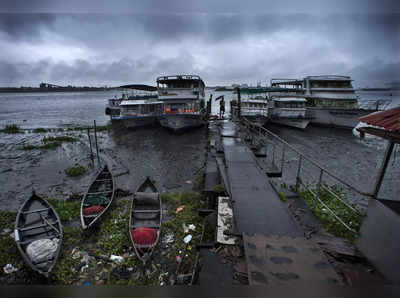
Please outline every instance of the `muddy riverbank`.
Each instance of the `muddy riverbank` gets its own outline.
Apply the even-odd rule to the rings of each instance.
[[[83,193],[89,184],[97,167],[97,159],[95,159],[95,167],[91,166],[89,143],[86,130],[69,130],[35,133],[29,130],[23,130],[22,133],[12,134],[1,133],[0,144],[0,182],[3,186],[0,195],[1,210],[16,211],[20,205],[30,194],[33,189],[40,194],[59,199],[64,199],[75,193]],[[168,131],[158,128],[152,128],[140,130],[128,130],[118,125],[112,125],[98,133],[98,143],[102,162],[110,163],[116,176],[116,187],[132,193],[136,189],[146,176],[150,176],[157,181],[163,191],[179,191],[191,189],[199,172],[204,165],[204,150],[206,143],[206,128],[201,128],[193,131],[189,134],[173,135]],[[58,147],[50,149],[39,149],[23,150],[28,146],[37,147],[44,144],[43,139],[57,136],[67,136],[75,139],[75,142],[62,142]],[[77,177],[69,177],[64,171],[77,164],[82,165],[87,170],[84,175]],[[91,138],[94,146],[94,139],[92,130]]]

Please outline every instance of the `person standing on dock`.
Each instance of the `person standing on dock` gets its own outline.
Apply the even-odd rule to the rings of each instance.
[[[223,96],[218,96],[220,97],[216,98],[216,101],[220,99],[221,99],[220,104],[220,111],[219,115],[221,119],[224,115],[225,111],[225,106],[224,95],[221,95]]]

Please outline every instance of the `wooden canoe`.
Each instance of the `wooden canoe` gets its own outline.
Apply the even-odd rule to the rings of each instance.
[[[14,233],[16,244],[25,262],[35,271],[48,277],[54,266],[59,256],[62,243],[63,235],[62,227],[60,219],[54,208],[44,199],[40,197],[33,192],[31,197],[24,202],[18,211],[16,219]],[[52,248],[52,253],[34,260],[29,253],[36,244],[41,242],[37,240],[45,241],[53,243]]]
[[[115,194],[115,183],[114,178],[109,170],[107,165],[106,165],[97,173],[95,178],[89,186],[82,200],[80,213],[81,219],[81,225],[84,230],[88,229],[94,225],[107,211],[111,205],[113,201]]]
[[[162,206],[160,193],[149,177],[147,177],[145,181],[139,186],[133,196],[130,213],[130,225],[129,232],[135,252],[138,258],[144,263],[151,257],[154,249],[158,242],[161,230],[162,216]],[[153,235],[145,241],[147,243],[139,243],[144,239],[139,239],[136,235],[142,231],[149,232]]]

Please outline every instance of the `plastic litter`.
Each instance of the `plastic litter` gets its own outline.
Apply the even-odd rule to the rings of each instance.
[[[185,206],[183,205],[179,206],[176,210],[176,213],[180,213],[179,212],[183,211]]]
[[[191,234],[187,235],[184,239],[184,243],[187,244],[192,240],[192,235]]]
[[[180,256],[176,256],[176,261],[178,264],[182,262],[182,258]]]
[[[189,230],[193,230],[194,231],[196,227],[194,224],[190,224],[188,227]]]
[[[183,224],[182,225],[184,233],[188,233],[189,231],[189,227],[187,225]]]
[[[40,239],[33,242],[29,244],[26,250],[26,252],[29,257],[32,261],[32,262],[37,263],[52,259],[57,250],[58,246],[59,239],[57,238],[53,238],[55,239]],[[43,263],[44,267],[47,264]]]
[[[11,264],[7,264],[7,265],[3,267],[3,271],[7,274],[10,274],[19,270],[16,268]]]
[[[124,258],[120,256],[112,255],[110,256],[110,260],[121,263],[123,262]]]

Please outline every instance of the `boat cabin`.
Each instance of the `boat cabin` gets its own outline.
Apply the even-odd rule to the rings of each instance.
[[[161,100],[174,100],[178,99],[193,100],[203,99],[205,95],[205,85],[203,81],[199,76],[195,75],[175,75],[173,76],[162,76],[157,78],[157,86],[159,98]]]
[[[273,97],[270,102],[270,113],[271,117],[282,118],[301,118],[306,116],[306,104],[307,100],[302,97]]]
[[[156,99],[145,99],[137,100],[139,99],[132,100],[131,98],[127,100],[123,100],[120,105],[121,111],[120,113],[122,117],[129,116],[157,116],[162,114],[163,108],[163,102],[159,101]]]

